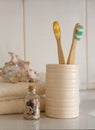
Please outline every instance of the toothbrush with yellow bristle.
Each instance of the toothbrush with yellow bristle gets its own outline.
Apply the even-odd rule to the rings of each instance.
[[[67,64],[75,64],[75,57],[76,49],[77,41],[81,41],[80,40],[82,37],[84,28],[83,30],[83,26],[78,23],[77,23],[74,28],[73,36],[72,43],[69,55],[67,62]]]
[[[65,60],[62,48],[61,43],[61,33],[59,24],[56,20],[53,24],[53,28],[55,36],[57,43],[58,54],[59,64],[65,64]]]

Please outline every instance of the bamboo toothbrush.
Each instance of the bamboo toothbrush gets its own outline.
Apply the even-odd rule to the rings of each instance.
[[[75,56],[76,50],[77,40],[78,42],[81,38],[83,34],[83,26],[78,23],[77,23],[74,28],[73,36],[72,43],[69,55],[67,62],[67,64],[74,64],[75,62]]]
[[[60,27],[57,21],[56,20],[53,24],[53,28],[55,36],[57,43],[58,54],[59,64],[65,64],[65,60],[62,48],[61,43],[61,34]]]

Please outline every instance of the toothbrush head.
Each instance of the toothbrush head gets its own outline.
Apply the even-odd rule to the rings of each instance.
[[[60,31],[60,27],[58,22],[56,20],[53,24],[53,28],[55,36],[57,40],[60,39],[60,34],[61,36]]]
[[[75,25],[75,39],[79,41],[82,37],[84,29],[83,26],[78,23]]]

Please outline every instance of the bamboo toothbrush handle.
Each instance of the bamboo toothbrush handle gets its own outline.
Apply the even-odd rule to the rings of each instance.
[[[74,64],[75,62],[75,56],[76,50],[77,40],[78,42],[81,38],[83,34],[83,26],[78,23],[77,23],[74,28],[73,37],[72,43],[69,55],[68,59],[67,64]]]
[[[76,50],[77,40],[78,42],[81,38],[83,33],[83,26],[78,23],[77,23],[74,28],[73,36],[72,43],[69,55],[68,59],[67,64],[75,64],[75,56]]]
[[[59,64],[65,64],[65,60],[62,48],[61,43],[61,33],[59,24],[56,20],[53,24],[53,28],[55,36],[57,43],[58,54]]]
[[[76,32],[77,26],[78,28],[79,23],[75,25],[73,35],[71,48],[69,54],[68,61],[67,59],[67,64],[74,64],[75,62],[75,56],[76,48],[77,40],[75,38]]]
[[[67,64],[75,64],[75,59],[76,47],[77,43],[76,39],[74,39],[71,47],[68,59]]]
[[[62,48],[60,39],[57,39],[57,44],[58,54],[59,64],[65,64],[65,58],[64,57]]]

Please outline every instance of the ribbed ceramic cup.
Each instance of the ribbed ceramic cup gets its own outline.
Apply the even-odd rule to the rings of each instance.
[[[73,118],[78,116],[79,114],[79,88],[80,84],[79,75],[79,66],[77,65],[73,65],[53,64],[47,64],[46,67],[46,114],[48,117],[59,118]]]

